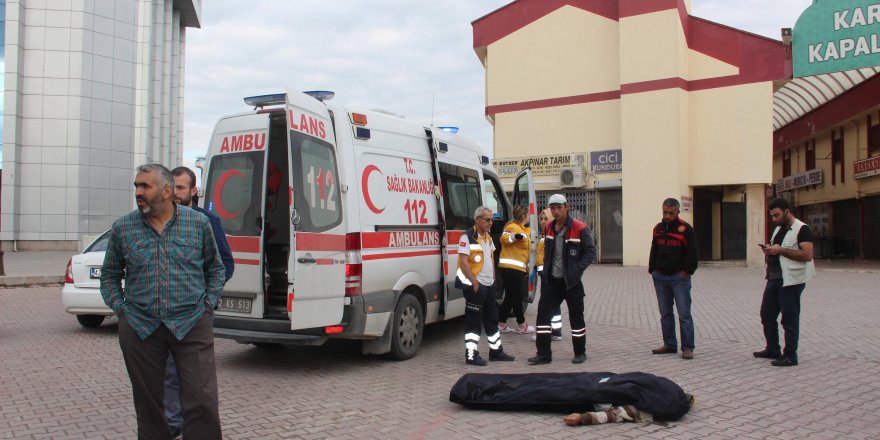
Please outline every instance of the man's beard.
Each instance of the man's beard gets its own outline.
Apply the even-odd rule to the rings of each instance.
[[[176,201],[178,205],[187,207],[191,206],[192,202],[192,196],[188,196],[190,197],[182,198]]]

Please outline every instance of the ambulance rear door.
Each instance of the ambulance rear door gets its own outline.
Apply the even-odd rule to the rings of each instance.
[[[234,277],[225,285],[218,308],[218,313],[262,319],[264,313],[263,268],[263,246],[264,190],[267,150],[270,126],[268,114],[246,114],[221,119],[215,128],[209,148],[204,198],[202,204],[205,209],[217,215],[220,219],[233,255],[235,266]]]
[[[536,246],[539,229],[538,214],[540,211],[536,205],[536,197],[532,175],[530,168],[526,168],[519,173],[514,182],[512,202],[512,206],[522,206],[528,208],[530,229],[530,238],[532,245],[530,248],[528,268],[531,272],[536,263]],[[533,301],[535,294],[535,285],[538,283],[529,283],[529,302]]]
[[[287,305],[292,330],[338,325],[342,321],[345,296],[345,234],[334,128],[332,117],[326,106],[316,98],[297,92],[288,92],[286,109],[289,133],[290,201],[290,230],[292,254],[288,261],[289,290]],[[339,123],[348,126],[344,116]]]

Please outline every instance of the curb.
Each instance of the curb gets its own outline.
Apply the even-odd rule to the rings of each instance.
[[[0,287],[16,287],[32,285],[59,285],[63,284],[64,276],[58,275],[53,275],[49,276],[43,275],[30,275],[26,276],[0,276]]]

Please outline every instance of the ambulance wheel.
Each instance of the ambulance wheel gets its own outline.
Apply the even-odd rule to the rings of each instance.
[[[403,294],[399,300],[394,312],[392,327],[392,332],[391,349],[390,354],[392,358],[399,360],[405,360],[413,357],[419,349],[423,335],[424,325],[423,314],[421,305],[417,299],[411,294]]]
[[[101,315],[75,315],[80,325],[87,328],[96,328],[100,326],[103,322],[105,320],[105,316]]]

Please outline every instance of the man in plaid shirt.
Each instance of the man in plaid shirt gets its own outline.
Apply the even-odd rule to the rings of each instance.
[[[221,439],[212,323],[213,310],[219,301],[225,270],[217,249],[209,220],[201,214],[173,203],[173,177],[167,168],[157,163],[139,166],[134,185],[138,209],[113,223],[102,271],[101,293],[105,302],[119,317],[119,343],[130,378],[138,423],[138,438],[143,439],[167,439],[172,436],[163,409],[165,367],[169,350],[176,360],[180,379],[180,395],[184,410],[184,434],[186,438]]]

